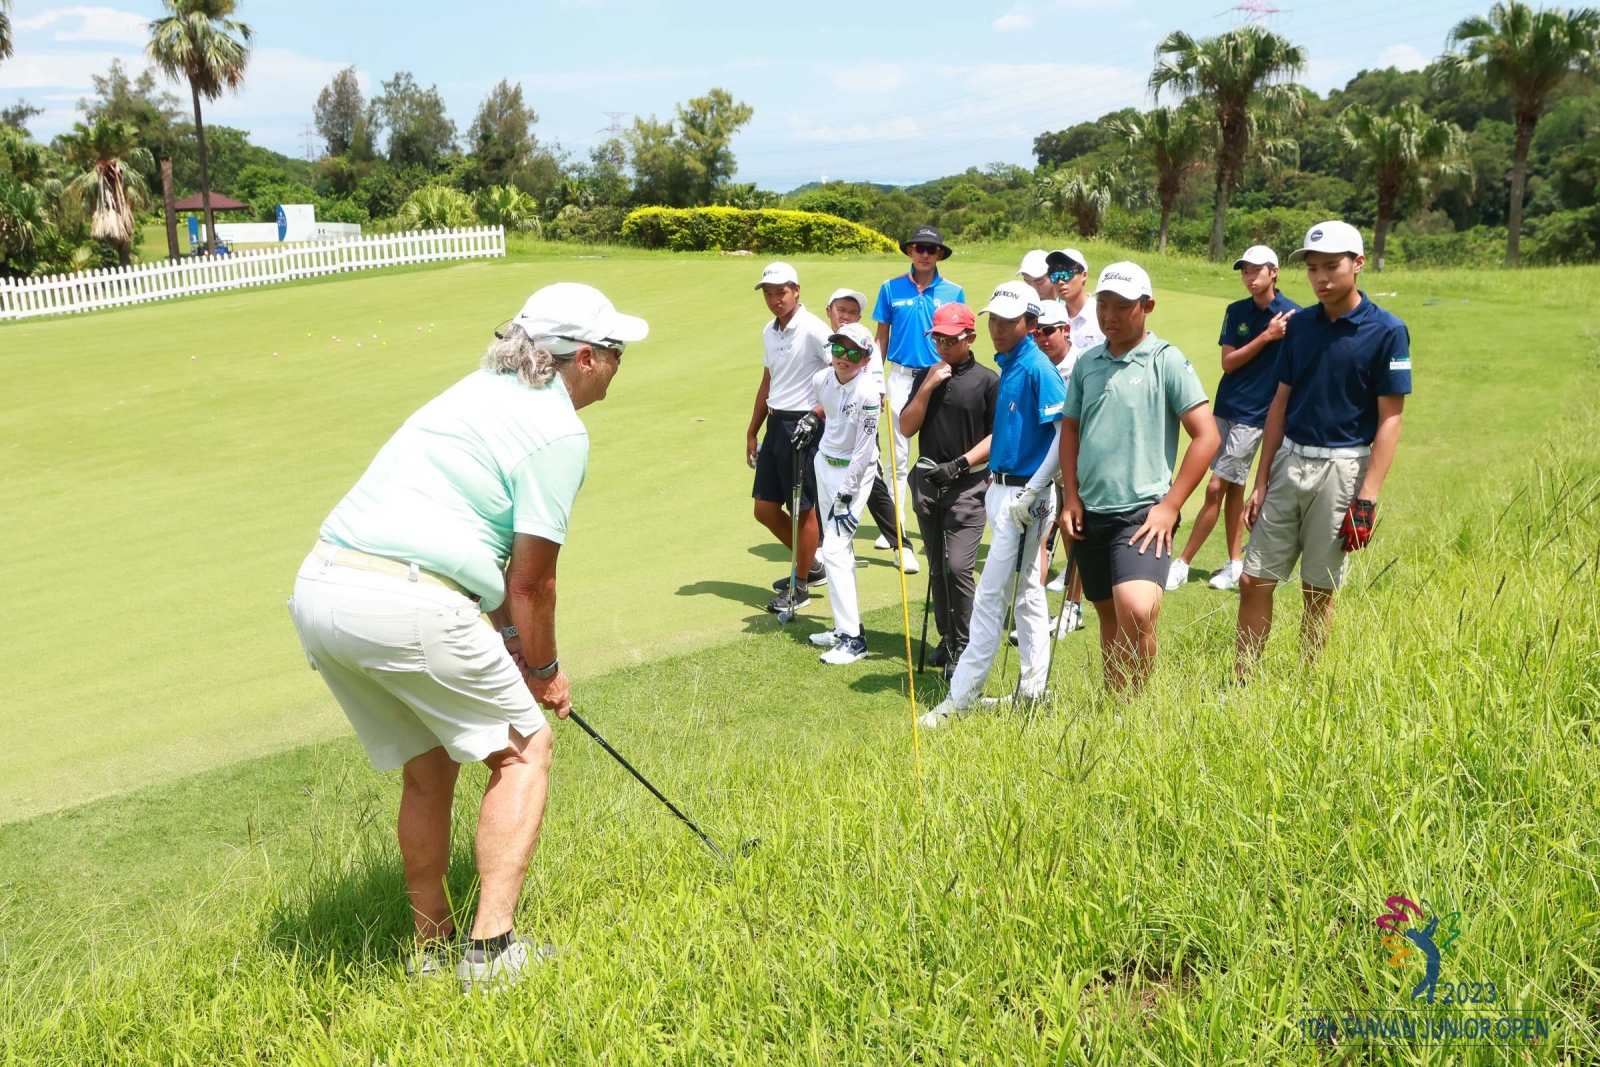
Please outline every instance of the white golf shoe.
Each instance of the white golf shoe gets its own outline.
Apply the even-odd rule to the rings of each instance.
[[[1242,560],[1231,560],[1225,566],[1216,570],[1212,575],[1208,583],[1210,589],[1226,591],[1236,589],[1242,576],[1243,566]]]
[[[554,945],[537,943],[520,935],[513,934],[510,943],[498,952],[469,946],[463,953],[457,968],[457,976],[461,982],[463,993],[489,990],[518,984],[526,970],[554,956],[557,951]]]
[[[1045,586],[1046,591],[1060,593],[1065,591],[1066,583],[1066,571],[1063,570]]]
[[[1061,616],[1051,620],[1051,626],[1058,640],[1063,638],[1069,633],[1084,629],[1084,624],[1081,604],[1075,602],[1067,604]]]
[[[923,728],[933,730],[939,729],[950,725],[969,714],[973,709],[957,707],[951,700],[947,699],[920,717],[918,721]]]
[[[1164,587],[1166,591],[1176,591],[1188,582],[1190,568],[1189,564],[1180,559],[1174,559],[1170,567],[1169,574]]]
[[[829,651],[818,657],[822,663],[830,665],[849,665],[867,657],[869,652],[863,636],[840,636],[836,645]]]
[[[901,562],[904,572],[909,575],[920,573],[920,565],[916,556],[909,546],[901,550]]]
[[[812,645],[820,648],[831,649],[839,642],[839,636],[835,631],[830,630],[810,635],[809,640]]]
[[[882,551],[887,550],[892,546],[886,535],[880,533],[873,544],[874,549]]]

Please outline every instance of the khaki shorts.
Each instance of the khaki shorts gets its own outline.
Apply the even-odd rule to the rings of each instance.
[[[1287,581],[1299,559],[1303,584],[1330,591],[1341,586],[1347,559],[1339,529],[1367,471],[1369,458],[1307,458],[1282,447],[1271,465],[1265,502],[1245,550],[1243,572],[1255,578],[1273,581]]]
[[[527,738],[547,723],[497,632],[481,617],[478,605],[457,591],[396,576],[336,565],[309,555],[301,566],[288,607],[311,667],[318,671],[351,722],[375,770],[395,770],[413,758],[442,745],[457,763],[477,762],[510,746],[509,728]]]
[[[1242,486],[1247,485],[1249,469],[1259,448],[1264,432],[1263,428],[1250,426],[1218,416],[1214,417],[1221,441],[1210,468],[1220,479],[1231,484]]]

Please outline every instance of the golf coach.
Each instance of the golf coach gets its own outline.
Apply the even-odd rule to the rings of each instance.
[[[645,321],[618,313],[605,295],[586,285],[560,282],[536,291],[489,348],[478,369],[420,408],[379,451],[369,468],[323,523],[318,541],[299,570],[289,608],[307,656],[348,716],[375,770],[404,769],[397,831],[418,940],[414,969],[440,973],[456,960],[464,987],[514,980],[542,951],[512,932],[513,914],[543,817],[553,742],[540,706],[565,718],[571,709],[567,677],[559,664],[555,626],[557,559],[587,464],[588,437],[577,411],[604,398],[628,344],[647,337]],[[460,763],[483,761],[490,771],[475,838],[481,895],[469,942],[453,930],[445,890],[453,797]]]

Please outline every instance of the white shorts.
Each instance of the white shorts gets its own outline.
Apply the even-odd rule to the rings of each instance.
[[[425,582],[332,564],[309,555],[301,566],[288,607],[311,667],[318,671],[351,722],[375,770],[395,770],[413,758],[442,745],[457,763],[477,762],[509,746],[511,727],[525,738],[546,726],[546,720],[498,634],[482,617],[477,604],[459,592]]]

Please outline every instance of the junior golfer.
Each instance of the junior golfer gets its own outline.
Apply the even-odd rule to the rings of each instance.
[[[645,321],[618,313],[598,289],[560,282],[533,294],[474,372],[422,407],[392,437],[322,526],[318,542],[300,568],[288,606],[307,657],[343,708],[376,770],[404,769],[397,831],[418,942],[414,970],[438,974],[460,954],[457,972],[465,988],[515,981],[543,952],[513,930],[514,911],[542,820],[553,743],[540,706],[565,718],[572,708],[557,651],[555,620],[557,560],[586,467],[589,437],[576,411],[604,398],[628,343],[646,338]],[[452,925],[443,881],[449,864],[454,789],[460,764],[477,760],[490,768],[475,837],[480,898],[468,941]]]
[[[773,584],[779,595],[766,606],[769,612],[795,611],[809,604],[809,587],[826,579],[815,559],[819,530],[813,514],[816,490],[812,465],[816,442],[795,439],[802,418],[812,409],[811,382],[816,373],[829,365],[828,346],[829,327],[799,303],[800,288],[797,273],[788,263],[776,262],[767,265],[757,285],[772,316],[763,329],[763,371],[747,430],[746,461],[755,471],[752,493],[755,518],[794,554],[798,581],[791,604],[788,574]],[[801,481],[798,545],[791,542],[795,516],[790,515],[798,450]],[[764,424],[766,430],[758,445],[757,438]]]
[[[1156,306],[1148,274],[1135,264],[1120,261],[1102,270],[1096,292],[1097,316],[1108,339],[1078,360],[1067,391],[1060,449],[1066,526],[1085,593],[1099,615],[1104,682],[1111,692],[1140,689],[1156,657],[1156,626],[1181,508],[1198,485],[1215,452],[1219,438],[1201,382],[1183,353],[1147,331],[1146,319]],[[1174,478],[1180,423],[1192,439]]]
[[[1236,590],[1242,572],[1243,504],[1250,466],[1260,444],[1267,413],[1276,392],[1278,347],[1291,315],[1300,307],[1277,290],[1278,262],[1275,252],[1265,245],[1252,246],[1233,264],[1251,296],[1230,304],[1225,312],[1220,341],[1223,376],[1217,388],[1214,412],[1221,443],[1212,465],[1212,475],[1183,552],[1173,563],[1165,586],[1169,592],[1180,588],[1188,581],[1191,563],[1213,529],[1220,512],[1224,513],[1228,562],[1210,575],[1209,587],[1218,590]]]
[[[873,547],[882,550],[897,548],[899,531],[903,529],[909,546],[909,525],[902,517],[897,520],[895,505],[883,474],[882,466],[880,461],[875,467],[875,473],[867,506],[869,514],[879,529],[879,535]],[[865,297],[858,291],[842,288],[834,292],[827,307],[828,322],[832,330],[839,331],[843,326],[860,322],[865,307]],[[884,363],[881,352],[874,346],[869,372],[875,376],[883,396],[882,410],[888,410]],[[908,554],[908,561],[914,562],[915,556]],[[902,499],[902,510],[909,505]]]
[[[1301,632],[1305,658],[1315,660],[1326,641],[1333,618],[1334,594],[1342,582],[1349,553],[1363,549],[1372,535],[1377,501],[1400,440],[1404,401],[1412,386],[1408,329],[1398,317],[1372,303],[1356,286],[1365,261],[1362,234],[1345,222],[1329,221],[1312,228],[1289,262],[1303,262],[1320,307],[1295,314],[1288,324],[1277,365],[1278,387],[1267,418],[1260,460],[1244,519],[1253,531],[1245,554],[1238,625],[1236,672],[1241,679],[1250,673],[1271,628],[1275,583],[1288,579],[1299,560],[1304,606]]]
[[[876,342],[887,363],[887,385],[893,423],[891,467],[890,475],[897,481],[900,498],[906,499],[909,443],[897,422],[911,391],[911,382],[918,371],[939,362],[939,357],[927,335],[938,307],[948,303],[966,303],[963,288],[943,278],[937,265],[952,254],[936,226],[921,226],[901,247],[912,263],[910,272],[883,282],[880,288],[873,316],[878,324]],[[915,558],[908,552],[903,554],[906,573],[917,573]]]
[[[1069,319],[1071,347],[1070,358],[1075,361],[1085,352],[1104,342],[1105,336],[1099,324],[1097,307],[1092,294],[1086,290],[1086,279],[1089,268],[1086,257],[1077,249],[1067,248],[1049,252],[1047,258],[1051,281],[1056,284],[1059,298],[1066,308]]]
[[[1038,547],[1053,520],[1055,500],[1050,485],[1057,468],[1053,455],[1065,394],[1060,376],[1031,338],[1040,310],[1036,293],[1020,282],[1009,282],[998,287],[982,313],[990,315],[988,327],[1000,372],[995,421],[989,459],[992,479],[984,502],[993,537],[973,604],[970,641],[958,662],[947,698],[920,719],[924,727],[937,728],[970,711],[977,701],[1003,639],[1006,605],[1014,602],[1019,641],[1020,675],[1016,694],[1026,700],[1043,696],[1048,650],[1048,622],[1045,593],[1040,580]]]
[[[868,649],[861,626],[856,586],[853,535],[864,512],[877,467],[877,433],[881,409],[881,382],[869,369],[875,347],[871,334],[857,322],[843,326],[830,337],[832,366],[817,373],[812,383],[815,413],[825,421],[815,461],[820,517],[825,530],[820,551],[829,582],[834,621],[833,630],[811,636],[811,644],[829,649],[819,657],[824,664],[846,665],[867,657]]]
[[[930,564],[930,589],[940,644],[929,660],[950,679],[968,641],[975,585],[973,571],[986,520],[984,501],[988,480],[987,470],[1000,381],[994,371],[979,363],[972,354],[976,317],[964,303],[943,304],[935,314],[929,333],[942,361],[918,372],[900,420],[905,433],[917,436],[919,459],[910,476],[910,489]]]

